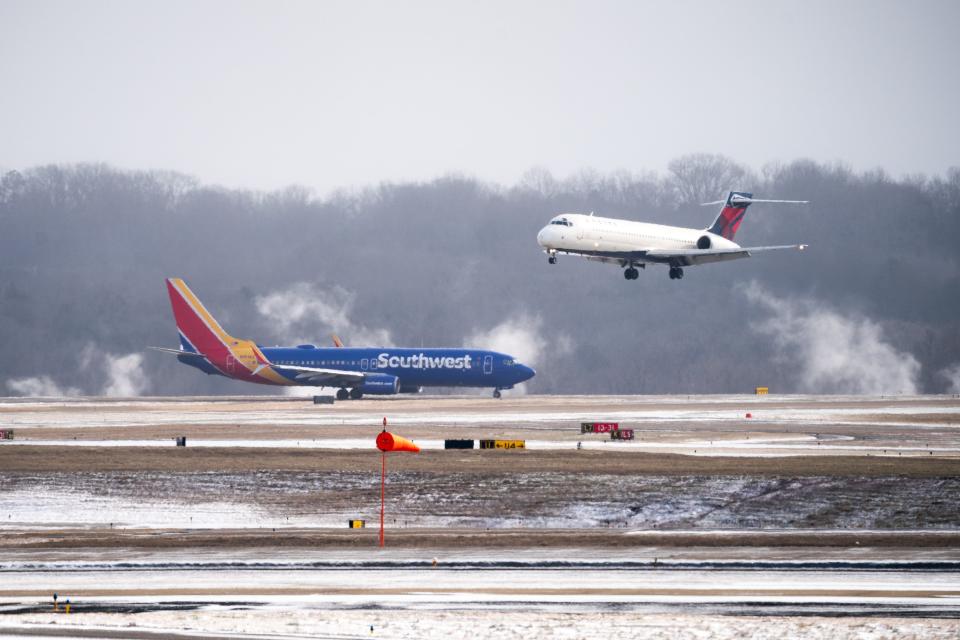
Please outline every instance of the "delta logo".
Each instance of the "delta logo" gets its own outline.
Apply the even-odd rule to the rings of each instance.
[[[460,357],[428,356],[422,353],[409,356],[392,356],[388,353],[380,353],[377,358],[377,365],[379,369],[390,368],[413,369],[469,369],[473,366],[470,354]]]

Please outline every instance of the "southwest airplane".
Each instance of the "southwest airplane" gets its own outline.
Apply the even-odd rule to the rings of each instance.
[[[345,347],[321,348],[308,344],[291,347],[261,347],[252,341],[235,338],[227,334],[182,279],[170,278],[166,283],[180,339],[180,349],[151,347],[156,350],[177,355],[177,359],[206,373],[261,384],[289,386],[339,387],[337,399],[360,399],[364,394],[387,395],[402,393],[418,393],[422,387],[493,387],[493,397],[500,398],[500,391],[534,377],[535,371],[506,354],[476,349],[351,348]]]
[[[555,265],[557,253],[578,255],[592,260],[616,264],[625,269],[624,276],[627,280],[637,279],[639,274],[637,267],[644,269],[649,262],[669,265],[669,279],[683,279],[683,267],[750,257],[753,253],[782,249],[805,250],[805,244],[759,247],[742,247],[733,241],[747,208],[754,203],[780,203],[805,204],[809,201],[767,200],[753,199],[751,193],[730,191],[726,200],[706,204],[724,204],[711,227],[703,230],[599,217],[580,214],[565,214],[555,217],[538,232],[537,241],[548,255],[548,262]]]

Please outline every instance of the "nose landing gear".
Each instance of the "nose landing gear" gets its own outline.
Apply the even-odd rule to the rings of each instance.
[[[495,388],[493,392],[493,396],[496,400],[501,398],[501,392],[499,388]]]

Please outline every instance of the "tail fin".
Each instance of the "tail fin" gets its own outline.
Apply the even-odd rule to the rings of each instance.
[[[199,300],[182,279],[176,278],[168,278],[166,283],[177,327],[184,350],[210,355],[228,351],[230,345],[236,344],[237,340],[228,334],[205,308]]]
[[[810,201],[754,199],[751,193],[730,191],[725,201],[706,203],[706,205],[723,204],[721,211],[713,223],[706,231],[723,237],[732,241],[750,204],[757,203],[792,204],[808,204]]]
[[[707,231],[732,241],[741,223],[747,209],[752,202],[752,193],[730,191],[719,214]]]

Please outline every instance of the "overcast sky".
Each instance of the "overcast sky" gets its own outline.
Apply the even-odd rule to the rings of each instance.
[[[50,162],[95,161],[131,169],[174,169],[224,186],[272,189],[295,183],[325,191],[387,180],[429,179],[452,171],[510,185],[532,166],[542,166],[563,177],[584,168],[663,171],[669,159],[695,151],[720,152],[757,168],[770,161],[805,158],[843,162],[858,170],[883,167],[893,174],[940,173],[960,162],[960,1],[857,1],[585,2],[450,2],[178,2],[0,0],[0,169],[19,169]]]

